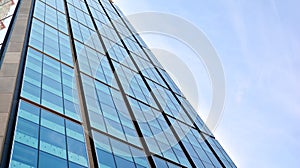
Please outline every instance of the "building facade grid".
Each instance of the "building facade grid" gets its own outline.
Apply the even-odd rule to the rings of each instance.
[[[16,108],[17,115],[9,117],[16,117],[16,122],[12,123],[14,129],[12,137],[5,137],[13,139],[8,159],[2,159],[1,166],[18,167],[132,167],[140,168],[145,167],[213,167],[217,168],[226,167],[236,167],[193,108],[141,38],[117,6],[107,0],[32,0],[31,11],[33,15],[28,19],[28,41],[24,46],[25,59],[21,87]]]

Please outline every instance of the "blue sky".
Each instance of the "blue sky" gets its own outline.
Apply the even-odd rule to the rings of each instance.
[[[250,1],[224,0],[205,1],[197,0],[184,1],[180,0],[165,1],[157,0],[115,0],[116,4],[122,9],[125,14],[131,14],[148,11],[155,11],[174,14],[190,21],[202,30],[215,48],[223,64],[226,80],[226,101],[223,116],[214,134],[237,165],[242,168],[265,167],[300,167],[300,88],[300,16],[299,8],[300,1],[292,0],[281,1],[277,0],[254,0]],[[197,82],[200,92],[204,93],[199,97],[200,110],[204,113],[210,104],[209,100],[211,91],[205,75],[200,74],[199,78],[203,77],[203,82]],[[162,47],[180,54],[183,48],[168,45],[168,39],[155,36],[150,37],[145,35],[145,40],[150,47]],[[205,73],[200,62],[190,62],[190,66],[198,68]],[[181,86],[185,91],[185,86]],[[169,41],[173,44],[177,43]]]

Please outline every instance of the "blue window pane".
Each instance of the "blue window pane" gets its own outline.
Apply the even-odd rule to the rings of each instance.
[[[60,116],[40,108],[23,100],[20,101],[20,102],[14,140],[15,148],[13,152],[13,156],[14,160],[11,160],[10,164],[14,167],[20,168],[37,167],[35,166],[30,166],[28,161],[25,159],[30,159],[36,163],[37,157],[33,157],[28,154],[28,158],[24,154],[34,151],[36,155],[40,152],[40,158],[39,167],[66,167],[66,163],[69,161],[70,167],[89,167],[86,147],[83,129],[81,125],[67,120]],[[50,163],[53,159],[53,164],[47,165],[47,159]],[[21,151],[19,146],[25,149]],[[36,152],[36,149],[41,150]]]
[[[66,168],[67,166],[67,161],[63,159],[53,156],[53,155],[42,152],[40,152],[39,159],[39,167],[42,168]]]
[[[74,89],[77,87],[73,85],[75,85],[74,77],[70,75],[73,75],[73,71],[71,71],[71,74],[65,74],[67,73],[63,72],[62,76],[64,88],[64,94],[66,94],[71,97],[69,97],[70,101],[72,100],[73,93],[74,94],[72,89]],[[65,71],[64,65],[63,67],[63,71]]]
[[[22,101],[20,102],[19,111],[19,117],[23,118],[29,121],[33,122],[37,124],[39,124],[39,116],[40,110],[39,108],[28,103],[24,101]]]
[[[46,7],[45,20],[46,23],[56,28],[57,28],[57,19],[56,10],[47,5]]]
[[[62,31],[63,32],[67,33],[68,31],[66,21],[65,15],[61,14],[62,13],[57,12],[58,18],[58,29]]]
[[[44,61],[43,70],[43,74],[47,76],[60,82],[61,81],[60,68],[60,63],[57,61],[47,56],[44,56],[44,58],[43,63]]]
[[[48,91],[44,90],[42,92],[42,105],[44,105],[52,109],[61,113],[63,113],[63,102],[62,97],[59,96]]]
[[[25,72],[24,80],[25,80],[39,87],[40,85],[41,77],[41,73],[36,71],[35,67],[26,67]],[[28,62],[28,64],[30,63],[32,62]]]
[[[37,162],[38,154],[37,150],[28,146],[15,142],[14,144],[12,158],[10,165],[10,167],[15,167],[19,168],[28,167],[37,167]]]
[[[75,163],[69,162],[69,168],[86,168],[86,167],[76,164]]]
[[[86,154],[86,148],[84,143],[68,137],[67,139],[68,149],[68,157],[69,161],[85,166],[88,166],[88,162]]]
[[[60,133],[63,134],[65,134],[64,120],[61,116],[60,118],[59,116],[52,113],[50,113],[44,110],[42,110],[41,119],[41,125],[44,126],[44,127]]]
[[[166,162],[166,161],[163,160],[157,157],[154,157],[154,160],[156,167],[163,168],[168,168],[168,166]]]
[[[115,160],[116,160],[117,167],[129,167],[127,168],[131,167],[135,167],[134,163],[130,161],[117,156],[115,156]]]
[[[137,164],[136,163],[136,167],[139,168],[147,168],[147,167]]]
[[[66,115],[74,119],[81,121],[80,110],[79,112],[80,108],[79,105],[65,99],[64,98],[65,115]]]
[[[24,74],[24,80],[23,84],[22,91],[21,95],[26,98],[31,100],[37,103],[40,103],[41,88],[41,84],[42,58],[42,54],[38,52],[35,50],[29,48],[28,50],[26,66]]]
[[[46,4],[55,8],[56,6],[56,0],[44,0]]]
[[[61,158],[66,159],[66,142],[65,137],[64,135],[51,130],[43,127],[41,127],[40,130],[40,150],[44,151],[53,155],[57,156]]]
[[[107,132],[104,119],[103,115],[92,111],[93,110],[89,110],[89,114],[91,122],[92,127],[93,127],[102,131]]]
[[[43,78],[43,87],[42,85],[43,89],[44,89],[57,95],[62,96],[61,93],[62,95],[61,91],[62,93],[62,87],[61,83],[55,80],[44,75]]]
[[[111,148],[110,144],[109,139],[106,135],[105,137],[104,135],[97,132],[93,131],[93,137],[95,144],[96,148],[99,149],[106,151],[107,151],[111,152]]]
[[[138,167],[142,166],[145,167],[149,167],[148,162],[145,155],[144,151],[137,149],[133,147],[130,147],[131,152],[134,160],[137,166]]]
[[[27,98],[37,103],[41,102],[40,101],[40,87],[37,86],[26,81],[24,81],[22,90],[22,94],[21,94],[22,96]]]
[[[35,5],[34,16],[35,17],[41,20],[44,20],[44,16],[45,4],[40,1],[37,1]]]
[[[61,59],[59,58],[59,54],[58,37],[58,32],[52,28],[48,27],[50,26],[45,26],[45,28],[44,35],[45,33],[44,40],[44,52],[58,59]]]
[[[61,60],[66,63],[72,66],[73,66],[73,60],[71,51],[70,46],[69,36],[67,36],[59,32],[59,38],[60,50]],[[66,32],[68,31],[63,31]]]
[[[181,166],[178,166],[169,162],[167,162],[167,164],[169,167],[170,168],[181,168]],[[187,163],[186,165],[188,165]],[[198,165],[197,164],[197,166],[198,166]],[[200,166],[199,165],[199,167],[200,167]]]
[[[15,136],[15,141],[25,144],[32,147],[37,148],[38,146],[38,133],[39,129],[38,125],[34,123],[24,119],[20,118],[18,118],[17,128]]]
[[[28,51],[22,89],[21,96],[34,102],[42,105],[62,114],[64,114],[76,120],[81,121],[81,115],[79,106],[78,93],[76,86],[74,86],[74,69],[61,63],[58,61],[48,56],[44,55],[36,50],[29,47]]]
[[[43,49],[43,38],[40,37],[43,37],[43,33],[44,25],[43,23],[35,19],[33,19],[32,23],[32,27],[31,32],[29,44],[34,47],[42,51]]]
[[[74,123],[67,120],[66,123],[66,128],[67,128],[66,130],[67,136],[82,142],[84,142],[84,135],[82,126],[79,125]]]
[[[97,148],[98,163],[101,168],[103,166],[105,168],[112,167],[116,167],[112,153],[109,153],[105,151],[98,149]]]

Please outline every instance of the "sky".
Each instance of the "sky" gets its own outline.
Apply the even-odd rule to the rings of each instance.
[[[254,0],[250,1],[232,0],[214,0],[210,1],[198,0],[183,1],[179,0],[166,1],[156,0],[114,0],[126,15],[150,11],[162,12],[178,16],[190,22],[203,32],[214,47],[223,65],[226,81],[226,98],[224,110],[217,128],[213,130],[214,134],[238,167],[245,168],[259,167],[264,168],[300,167],[300,78],[300,14],[299,9],[300,1],[294,0],[281,1],[277,0]],[[197,102],[193,101],[193,95],[190,95],[188,85],[179,86],[194,106],[198,104],[197,110],[203,118],[207,117],[211,102],[211,85],[203,63],[196,61],[186,61],[185,63],[190,67],[193,74],[197,75],[196,84],[199,92]],[[184,59],[194,54],[190,50],[178,41],[157,34],[153,35],[141,34],[150,48],[159,48],[176,53],[178,57]],[[172,69],[172,65],[167,64],[163,57],[158,57],[174,79],[180,79],[180,70]]]

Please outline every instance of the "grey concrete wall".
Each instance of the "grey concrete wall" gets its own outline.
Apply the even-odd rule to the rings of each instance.
[[[9,118],[12,105],[18,103],[13,100],[13,95],[15,90],[17,78],[23,46],[28,22],[31,5],[32,0],[22,0],[20,5],[20,9],[13,29],[11,37],[9,41],[8,47],[5,54],[2,66],[0,70],[0,163],[2,156],[3,152],[4,142],[7,130],[7,126]]]

